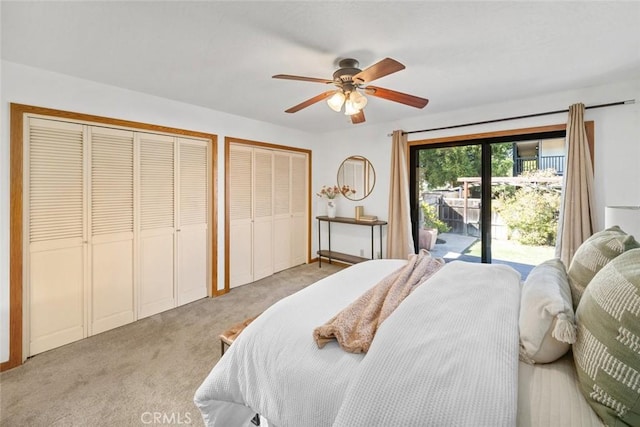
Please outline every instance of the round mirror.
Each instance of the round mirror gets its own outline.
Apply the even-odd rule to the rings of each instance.
[[[361,200],[367,197],[373,189],[375,184],[375,171],[371,163],[364,156],[351,156],[343,161],[338,171],[337,182],[339,187],[347,186],[352,190],[356,191],[344,194],[347,199],[355,201]]]

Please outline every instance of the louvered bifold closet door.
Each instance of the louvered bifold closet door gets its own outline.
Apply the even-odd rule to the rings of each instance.
[[[254,231],[253,235],[254,247],[254,253],[253,257],[254,261],[254,281],[274,274],[273,257],[274,246],[273,223],[273,152],[270,150],[254,149]]]
[[[309,194],[308,189],[308,156],[305,154],[292,154],[291,161],[291,207],[292,217],[291,234],[292,238],[291,243],[292,266],[307,263],[308,241],[308,221],[309,215],[307,210]]]
[[[253,282],[253,182],[252,149],[241,145],[230,144],[228,156],[228,173],[229,181],[227,187],[229,203],[228,207],[229,217],[229,235],[225,237],[229,240],[229,283],[231,288],[248,283]]]
[[[139,238],[140,270],[138,300],[138,318],[146,317],[175,307],[174,287],[175,227],[175,138],[167,136],[141,133],[137,133],[139,148],[139,194],[140,203]]]
[[[208,243],[209,193],[209,154],[207,142],[182,138],[178,138],[179,153],[178,157],[179,171],[179,196],[177,242],[178,253],[177,260],[177,305],[182,305],[207,296],[208,270]]]
[[[292,267],[291,248],[291,229],[292,219],[290,194],[291,192],[291,154],[282,152],[274,152],[274,218],[273,222],[274,234],[274,273]]]
[[[28,291],[29,313],[29,356],[84,338],[87,334],[85,318],[84,268],[86,253],[86,210],[84,176],[85,172],[84,163],[85,138],[83,125],[33,118],[29,118],[25,123],[25,158],[28,162],[26,166],[24,196],[28,203],[27,219],[29,228],[29,276]]]
[[[135,321],[134,306],[134,133],[129,131],[96,127],[89,127],[90,153],[90,240],[91,303],[90,310],[91,326],[90,335],[99,333]]]

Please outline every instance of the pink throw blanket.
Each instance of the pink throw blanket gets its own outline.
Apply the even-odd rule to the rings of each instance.
[[[367,352],[378,328],[403,300],[408,295],[444,265],[444,261],[440,258],[434,258],[425,250],[421,250],[419,254],[410,255],[407,264],[386,277],[326,323],[314,330],[314,338],[319,348],[323,348],[327,342],[336,339],[341,347],[347,352],[358,353]]]

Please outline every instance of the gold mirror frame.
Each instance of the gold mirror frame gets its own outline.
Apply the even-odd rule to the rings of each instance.
[[[355,190],[355,193],[343,195],[348,199],[354,201],[360,201],[370,195],[375,185],[376,177],[374,168],[369,160],[362,156],[355,155],[349,157],[343,161],[339,168],[337,176],[337,182],[339,187],[348,186],[350,189]]]

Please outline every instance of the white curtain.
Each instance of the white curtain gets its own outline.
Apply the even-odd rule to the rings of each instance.
[[[414,253],[414,243],[411,228],[410,203],[409,192],[409,176],[407,166],[407,136],[400,130],[395,130],[392,137],[390,189],[389,190],[389,204],[387,242],[387,258],[407,259],[408,255]]]
[[[566,136],[566,163],[562,198],[556,243],[556,254],[564,263],[568,267],[576,250],[595,231],[593,200],[594,196],[592,160],[584,122],[584,104],[579,104],[570,105]]]

